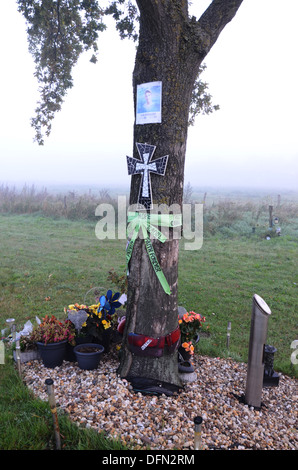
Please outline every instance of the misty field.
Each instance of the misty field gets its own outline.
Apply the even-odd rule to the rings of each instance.
[[[204,203],[204,238],[202,248],[196,251],[186,251],[181,240],[179,272],[179,305],[203,315],[206,319],[196,353],[209,356],[230,357],[235,360],[247,362],[252,301],[254,293],[259,294],[270,306],[272,313],[269,319],[267,343],[276,346],[274,369],[288,375],[298,377],[298,366],[291,362],[292,342],[298,338],[297,292],[298,282],[297,267],[298,199],[292,194],[273,197],[241,194],[195,193],[187,185],[184,201]],[[120,276],[125,275],[125,254],[126,240],[98,240],[95,233],[96,222],[95,209],[102,202],[113,204],[117,213],[116,199],[107,190],[82,192],[74,191],[54,194],[26,187],[19,191],[2,186],[0,192],[0,330],[6,328],[6,318],[15,317],[18,332],[29,318],[35,325],[35,317],[43,318],[45,314],[53,314],[60,318],[64,317],[64,307],[75,302],[89,303],[88,292],[94,287],[119,289],[107,279],[111,268]],[[11,350],[7,351],[5,364],[0,365],[0,449],[55,449],[51,413],[47,403],[35,398],[20,379],[13,364]],[[103,449],[114,450],[123,448],[120,442],[106,439],[104,435],[91,429],[81,429],[61,413],[59,420],[64,449],[80,450]],[[227,322],[231,322],[231,336],[228,350],[226,340]],[[269,227],[271,215],[273,226]],[[277,228],[282,229],[279,236]],[[267,210],[273,205],[273,211]]]
[[[276,234],[277,223],[269,230],[268,199],[235,198],[198,196],[197,202],[204,202],[204,239],[202,249],[195,251],[185,251],[181,240],[179,272],[179,305],[203,315],[206,320],[198,347],[198,353],[214,356],[229,356],[240,361],[247,361],[252,299],[256,292],[267,302],[272,312],[268,326],[268,343],[277,347],[274,364],[275,369],[290,375],[297,375],[297,367],[291,363],[291,344],[298,336],[297,321],[298,317],[297,292],[298,285],[297,264],[298,218],[296,201],[275,196],[273,216],[278,218],[281,235]],[[64,308],[70,303],[86,301],[86,293],[93,287],[118,289],[107,278],[111,268],[120,275],[125,274],[125,252],[126,240],[98,240],[95,234],[96,218],[94,214],[96,205],[104,200],[113,203],[113,199],[107,191],[95,197],[89,194],[82,195],[52,196],[27,188],[22,197],[16,192],[2,187],[0,226],[1,270],[0,285],[1,329],[5,328],[5,318],[15,317],[20,327],[28,318],[34,323],[35,315],[41,318],[48,313],[63,318]],[[229,351],[226,345],[227,324],[230,320],[232,328]],[[3,196],[6,189],[6,200]]]

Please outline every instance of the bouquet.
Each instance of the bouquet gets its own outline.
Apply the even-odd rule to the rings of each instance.
[[[121,307],[123,303],[119,302],[120,293],[113,294],[111,290],[108,290],[106,295],[99,296],[99,303],[88,306],[76,304],[69,305],[68,310],[69,314],[68,318],[72,321],[72,316],[76,317],[72,312],[76,311],[81,313],[80,319],[84,321],[80,323],[80,331],[86,335],[90,335],[98,340],[102,337],[102,333],[112,328],[112,320],[117,308]]]
[[[192,311],[186,313],[178,320],[179,324],[181,333],[181,345],[189,354],[194,355],[194,346],[193,342],[197,342],[198,335],[202,327],[202,323],[207,319],[199,314]]]

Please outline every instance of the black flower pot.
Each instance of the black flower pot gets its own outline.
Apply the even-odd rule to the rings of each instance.
[[[113,328],[109,328],[105,330],[104,330],[100,336],[100,344],[104,346],[104,350],[106,354],[107,353],[110,351],[110,347],[112,335],[113,330],[111,329]]]
[[[89,336],[85,335],[80,335],[82,336],[76,336],[75,339],[75,346],[70,345],[72,344],[67,343],[66,348],[64,360],[71,362],[75,362],[77,360],[74,351],[74,347],[81,344],[88,343],[92,342],[92,338],[89,334]]]
[[[86,344],[81,344],[74,347],[74,353],[76,356],[77,361],[80,368],[86,370],[92,370],[97,368],[99,364],[104,348],[103,346],[98,344],[92,343],[84,343]]]
[[[67,340],[55,343],[47,343],[47,344],[40,342],[36,342],[38,349],[39,353],[43,362],[44,366],[48,368],[54,368],[62,365],[65,354],[66,348]]]
[[[184,361],[188,361],[190,360],[192,355],[191,355],[189,351],[187,351],[181,346],[180,345],[178,349],[179,355],[179,360]]]

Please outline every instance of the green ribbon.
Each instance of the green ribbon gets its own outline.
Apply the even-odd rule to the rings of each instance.
[[[156,214],[133,212],[128,212],[128,221],[127,234],[133,233],[132,234],[126,250],[126,261],[128,266],[132,253],[135,241],[141,228],[143,233],[144,241],[152,266],[165,292],[170,296],[171,291],[168,283],[163,273],[156,256],[148,233],[149,232],[158,240],[163,243],[167,240],[167,237],[154,226],[175,227],[182,225],[182,219],[181,214]]]

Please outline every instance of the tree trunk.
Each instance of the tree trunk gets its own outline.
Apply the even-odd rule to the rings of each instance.
[[[137,1],[140,12],[140,33],[133,77],[134,96],[136,105],[136,86],[143,83],[158,81],[162,81],[162,122],[158,124],[134,124],[134,157],[139,158],[135,143],[145,143],[156,146],[153,159],[169,155],[165,176],[151,174],[152,196],[154,205],[179,205],[182,210],[185,159],[189,112],[192,92],[199,68],[206,54],[218,36],[206,33],[202,34],[202,29],[198,22],[188,19],[187,1],[182,0],[141,0]],[[136,239],[129,267],[127,309],[121,360],[118,372],[123,377],[143,377],[181,386],[178,371],[177,353],[171,353],[165,346],[162,357],[145,357],[130,353],[126,337],[130,333],[142,334],[155,338],[163,337],[175,330],[178,325],[178,266],[179,240],[173,238],[172,228],[168,232],[168,239],[163,243],[157,240],[152,240],[152,244],[159,263],[171,289],[171,295],[165,293],[152,267],[144,242],[140,237]],[[134,175],[131,182],[130,204],[137,203],[141,180],[139,175]],[[209,20],[207,14],[204,18],[204,28]]]

